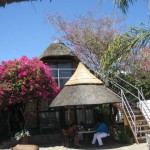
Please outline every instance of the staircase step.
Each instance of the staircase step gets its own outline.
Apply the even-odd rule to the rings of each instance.
[[[144,119],[136,119],[136,123],[141,123],[145,122],[146,124],[146,120]]]
[[[137,114],[139,115],[135,115],[135,117],[144,117],[143,114]]]
[[[141,119],[143,120],[136,120],[136,125],[138,126],[143,125],[147,125],[147,123],[145,119]],[[133,125],[133,124],[130,120],[131,125]]]
[[[131,106],[131,103],[130,105],[132,109],[136,109],[141,110],[136,106]]]
[[[136,125],[136,127],[145,127],[149,128],[149,125],[147,124],[143,124],[141,125]]]
[[[146,136],[138,136],[137,138],[138,140],[142,140],[146,139]]]
[[[145,143],[146,141],[146,137],[144,136],[140,136],[138,137],[137,138],[139,143]]]
[[[136,125],[137,128],[148,128],[149,130],[149,125],[145,124],[141,124],[143,125]],[[133,128],[134,128],[134,126],[130,126]]]
[[[132,110],[134,114],[141,115],[142,114],[141,110],[133,110],[135,109]]]
[[[150,128],[149,130],[143,130],[137,131],[140,133],[146,133],[150,132]]]
[[[143,114],[135,114],[136,119],[137,118],[141,117],[142,118],[143,117],[144,118]],[[130,116],[127,117],[130,118]]]

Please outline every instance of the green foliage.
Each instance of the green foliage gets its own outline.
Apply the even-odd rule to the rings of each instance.
[[[18,132],[15,134],[15,138],[16,140],[20,140],[22,138],[26,136],[30,136],[30,135],[29,131],[25,130],[20,131],[22,132]]]
[[[120,143],[125,144],[131,143],[130,142],[130,132],[128,132],[128,130],[122,126],[117,126],[117,127],[112,129],[111,133],[114,139]]]
[[[114,40],[108,47],[104,54],[101,58],[101,63],[100,61],[101,67],[100,69],[102,73],[103,72],[106,71],[109,75],[109,72],[114,72],[118,71],[118,66],[122,65],[122,64],[127,62],[128,61],[133,62],[131,61],[133,60],[129,59],[133,54],[138,52],[142,50],[140,49],[148,45],[150,40],[150,30],[145,28],[131,28],[129,31],[124,34],[120,35],[117,36]],[[134,66],[133,63],[132,65]],[[131,66],[131,63],[130,64]]]
[[[114,69],[114,65],[119,61],[119,58],[124,57],[122,56],[128,54],[128,52],[130,51],[130,47],[129,45],[131,40],[133,40],[129,38],[127,33],[123,35],[118,35],[114,40],[109,46],[105,53],[104,54],[101,58],[101,68],[100,68],[102,72],[106,71],[108,72],[113,69]]]
[[[96,122],[100,119],[102,119],[107,125],[109,122],[109,104],[103,104],[101,105],[100,105],[96,107],[95,107],[94,111],[94,115],[95,121]]]

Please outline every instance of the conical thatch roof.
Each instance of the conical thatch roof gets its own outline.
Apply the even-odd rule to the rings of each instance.
[[[47,48],[39,57],[39,59],[42,59],[48,57],[59,57],[57,56],[61,57],[68,56],[74,57],[75,56],[71,51],[71,49],[70,49],[63,43],[57,40],[58,41],[56,41]]]
[[[73,75],[65,85],[70,85],[85,84],[103,84],[103,82],[97,78],[91,73],[90,72],[84,65],[80,62],[77,68],[77,69]]]
[[[66,84],[65,86],[56,97],[51,104],[50,107],[70,106],[79,105],[91,105],[109,103],[116,103],[121,101],[121,100],[115,93],[110,90],[103,84],[101,80],[97,79],[94,75],[94,78],[93,76],[83,64],[79,63],[78,67],[75,73],[74,74]],[[79,72],[81,71],[82,73]],[[88,81],[89,79],[89,83]]]
[[[119,97],[118,96],[103,85],[76,85],[72,86],[66,86],[64,87],[53,101],[50,106],[51,107],[69,106],[84,105],[93,105],[97,104],[112,103],[116,103],[121,101]]]

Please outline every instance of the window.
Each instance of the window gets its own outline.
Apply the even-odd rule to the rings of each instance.
[[[70,61],[68,62],[58,62],[54,63],[53,61],[53,63],[49,63],[50,69],[51,67],[51,73],[52,77],[53,77],[55,78],[58,85],[61,89],[63,88],[65,84],[70,78],[73,74],[74,71],[72,67],[72,62]]]

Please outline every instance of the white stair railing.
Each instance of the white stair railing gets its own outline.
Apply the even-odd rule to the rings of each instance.
[[[126,111],[128,116],[129,116],[131,123],[132,128],[134,132],[134,134],[137,138],[137,130],[136,121],[136,117],[127,99],[122,89],[121,91],[121,95],[123,106]]]
[[[145,98],[143,94],[143,92],[142,92],[136,87],[123,79],[118,76],[115,76],[118,78],[122,81],[127,84],[131,87],[135,89],[137,92],[137,97],[136,95],[131,93],[130,91],[130,95],[131,94],[138,99],[137,105],[138,104],[137,106],[142,112],[146,120],[150,127],[150,105],[148,105],[148,102]]]
[[[113,78],[108,78],[106,79],[108,83],[106,84],[111,83],[111,86],[114,86],[118,88],[119,90],[119,92],[115,93],[119,96],[121,97],[122,101],[123,107],[126,107],[126,110],[130,117],[131,121],[133,125],[133,128],[135,132],[135,134],[136,136],[139,130],[140,129],[136,127],[136,119],[135,115],[132,110],[131,106],[128,105],[130,105],[127,97],[125,93],[128,93],[128,95],[132,95],[133,99],[136,100],[136,104],[139,104],[135,106],[140,109],[145,117],[145,118],[149,124],[150,122],[150,108],[147,104],[147,100],[145,100],[145,97],[144,97],[142,92],[136,87],[130,83],[126,81],[117,75],[115,75],[114,78],[118,80],[114,80]],[[101,73],[95,72],[95,75],[101,79],[103,79],[104,75],[99,74]],[[123,83],[121,84],[120,84],[116,81],[120,80]],[[125,83],[129,88],[128,89],[124,87]],[[132,88],[133,91],[133,88],[135,92],[134,93],[129,90]]]

